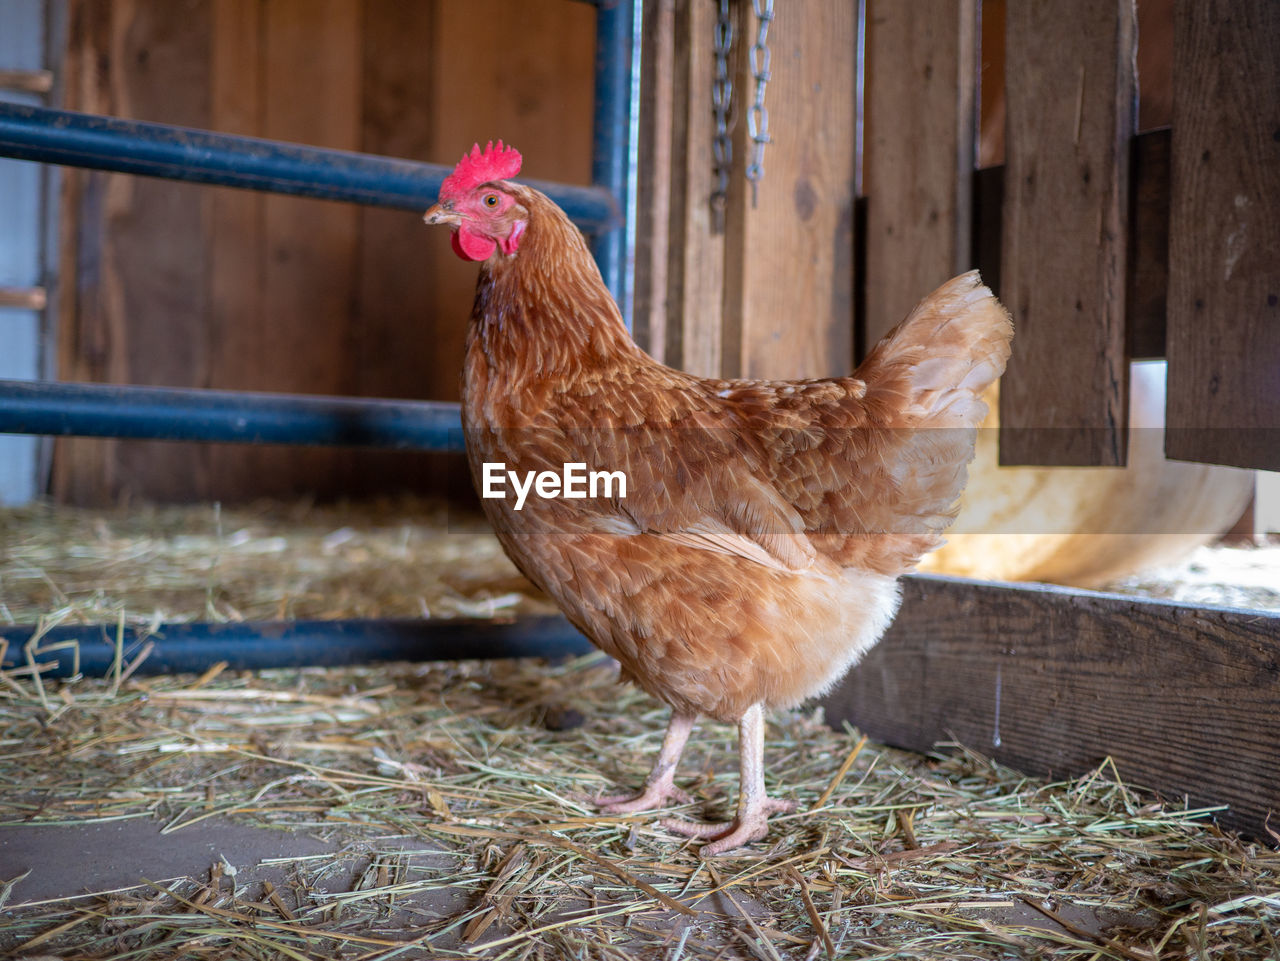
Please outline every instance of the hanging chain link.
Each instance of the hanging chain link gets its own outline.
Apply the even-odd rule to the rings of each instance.
[[[733,83],[729,63],[734,37],[734,29],[729,0],[719,0],[714,38],[715,72],[712,87],[712,103],[714,120],[713,161],[716,185],[711,197],[713,232],[723,233],[728,189],[733,161],[732,128]],[[750,51],[750,66],[754,87],[754,98],[747,111],[748,137],[750,141],[750,159],[744,174],[752,189],[752,207],[756,205],[758,184],[764,173],[764,149],[771,142],[768,112],[764,103],[766,88],[771,76],[771,52],[767,42],[768,31],[774,16],[774,0],[752,0],[757,26],[756,37]]]
[[[764,173],[764,156],[765,146],[772,141],[769,134],[769,116],[764,103],[766,86],[771,78],[771,52],[767,42],[768,31],[774,16],[774,0],[753,0],[754,11],[757,21],[757,36],[750,52],[750,64],[752,76],[755,83],[754,100],[747,113],[748,135],[752,143],[750,161],[746,168],[745,175],[752,187],[752,206],[756,205],[757,186]]]
[[[729,0],[720,0],[714,36],[715,73],[712,86],[712,103],[715,127],[712,146],[716,187],[711,196],[712,226],[714,232],[723,233],[729,180],[732,163],[732,143],[730,132],[733,86],[729,68],[729,59],[733,38],[733,22],[730,15]]]

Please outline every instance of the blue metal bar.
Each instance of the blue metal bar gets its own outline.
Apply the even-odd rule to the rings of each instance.
[[[592,248],[605,281],[618,303],[629,329],[632,321],[632,278],[634,270],[635,177],[638,130],[639,34],[636,24],[641,5],[639,0],[600,0],[597,11],[597,28],[592,180],[616,198],[623,212],[623,228],[596,237]]]
[[[441,181],[450,171],[450,167],[180,127],[0,102],[0,156],[36,161],[365,204],[421,212],[436,201]],[[621,223],[621,212],[609,185],[581,187],[534,180],[524,181],[549,195],[589,235],[612,230]]]
[[[158,633],[142,635],[133,626],[124,628],[118,651],[125,664],[137,657],[148,640],[154,645],[134,674],[159,674],[202,671],[222,660],[233,670],[253,670],[291,666],[337,666],[395,660],[417,661],[578,656],[595,650],[589,641],[561,616],[539,616],[506,623],[478,620],[413,620],[407,619],[167,624]],[[117,661],[117,628],[113,625],[72,625],[55,627],[42,634],[31,652],[33,664],[46,666],[41,676],[57,677],[109,675]],[[25,646],[36,633],[34,625],[0,626],[0,638],[9,643],[2,667],[11,670],[28,662]]]
[[[461,452],[464,448],[458,405],[452,403],[108,385],[0,380],[0,433],[122,437],[138,439],[382,447]]]

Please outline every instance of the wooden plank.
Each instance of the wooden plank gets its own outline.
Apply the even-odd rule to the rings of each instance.
[[[83,304],[93,303],[93,271],[101,220],[87,216],[93,182],[101,182],[106,175],[64,167],[58,173],[58,257],[60,280],[56,303],[55,374],[64,380],[92,379],[86,354]],[[67,7],[67,36],[63,59],[64,106],[88,112],[100,112],[107,95],[93,53],[109,38],[110,10],[106,4],[85,0],[69,0]],[[93,442],[78,438],[58,438],[53,440],[50,470],[50,494],[59,500],[85,504],[96,492],[94,484],[85,482],[86,477],[97,477],[107,462],[106,450],[112,441]],[[88,288],[89,297],[81,298],[82,288]]]
[[[207,336],[211,355],[208,386],[224,389],[269,386],[261,380],[262,331],[271,322],[265,311],[264,296],[267,282],[268,260],[265,230],[266,195],[249,191],[215,188],[207,191],[208,219],[209,302]],[[266,7],[257,0],[221,0],[214,6],[211,36],[211,126],[218,131],[249,136],[266,137],[264,100],[266,89]],[[201,451],[208,465],[207,496],[234,501],[259,491],[259,473],[275,466],[260,460],[262,453],[242,448],[216,448]]]
[[[1219,822],[1262,838],[1266,815],[1280,809],[1280,784],[1274,776],[1275,746],[1280,740],[1280,614],[1205,608],[1041,586],[1016,587],[917,574],[905,580],[902,611],[884,639],[825,702],[826,718],[837,725],[847,719],[875,738],[923,751],[950,739],[1026,772],[1058,778],[1080,775],[1110,756],[1127,784],[1153,789],[1176,803],[1185,795],[1194,804],[1229,804]]]
[[[749,4],[741,4],[735,44],[739,53],[735,75],[734,171],[727,205],[723,369],[727,376],[794,377],[848,374],[853,354],[855,91],[856,5],[810,0],[791,0],[780,5],[768,34],[772,75],[765,96],[772,142],[764,153],[764,175],[753,195],[742,172],[750,158],[746,116],[756,90],[747,53],[756,36],[756,21]]]
[[[438,234],[427,228],[416,214],[370,208],[359,209],[358,248],[357,325],[351,337],[353,392],[359,395],[411,398],[454,397],[459,372],[432,369],[426,377],[424,367],[439,350],[438,338],[453,340],[460,319],[437,303],[435,261],[424,258],[424,251],[438,243]],[[425,161],[433,160],[434,123],[430,112],[433,78],[432,58],[422,54],[452,40],[437,34],[435,4],[407,4],[394,0],[364,0],[361,81],[361,148],[364,152]],[[466,468],[458,456],[413,452],[363,451],[344,458],[343,496],[376,496],[386,492],[390,477],[400,489],[446,493],[454,482],[448,472]]]
[[[660,0],[643,5],[642,16],[639,138],[637,164],[636,235],[633,299],[633,335],[637,343],[659,362],[665,362],[668,315],[667,287],[671,212],[673,118],[675,111],[673,74],[675,67],[675,0]]]
[[[1131,199],[1129,215],[1129,255],[1127,260],[1126,305],[1130,359],[1162,358],[1165,352],[1166,300],[1168,277],[1169,206],[1170,184],[1170,131],[1166,128],[1141,133],[1133,138],[1131,148]],[[1001,288],[1002,217],[1005,167],[994,166],[977,170],[973,183],[973,249],[975,262],[987,284],[999,295]]]
[[[872,0],[868,4],[866,39],[866,122],[864,191],[868,199],[868,228],[865,342],[872,346],[924,296],[951,277],[970,268],[972,186],[975,163],[977,3],[973,0],[931,0],[923,4],[904,4],[895,0]]]
[[[1270,0],[1235,0],[1228,2],[1179,2],[1175,8],[1174,111],[1168,337],[1169,380],[1166,449],[1168,457],[1280,471],[1280,216],[1280,5]]]
[[[1123,466],[1127,447],[1127,365],[1124,317],[1130,135],[1133,128],[1135,17],[1133,0],[1084,0],[1065,23],[1061,5],[1043,0],[1008,4],[1006,27],[1007,152],[1001,290],[1017,331],[1013,358],[1001,383],[1001,464]]]
[[[714,73],[713,32],[716,20],[715,5],[695,0],[676,0],[673,25],[672,108],[667,285],[664,349],[665,362],[699,376],[722,376],[725,370],[723,359],[725,233],[715,229],[711,204],[715,184],[712,149],[714,129],[710,97]]]
[[[73,207],[64,222],[77,233],[68,263],[75,263],[76,288],[61,306],[59,375],[66,379],[145,384],[188,384],[190,371],[204,371],[206,340],[199,334],[205,309],[203,210],[200,193],[183,184],[117,175],[79,173],[64,197]],[[157,5],[128,0],[77,4],[71,10],[67,97],[70,108],[192,126],[207,126],[209,0]],[[174,446],[135,441],[60,441],[55,448],[54,493],[81,503],[107,503],[130,497],[159,498],[189,497],[200,492],[201,459]]]
[[[249,342],[237,368],[224,368],[221,379],[232,387],[347,395],[352,385],[354,309],[357,288],[356,263],[359,210],[353,205],[319,203],[301,198],[268,195],[262,209],[262,251],[266,268],[260,309],[266,322],[241,334]],[[264,133],[270,138],[357,151],[360,145],[361,18],[359,0],[274,0],[266,5],[262,46],[262,112]],[[254,448],[236,452],[245,467],[255,472],[258,496],[295,497],[300,490],[333,497],[342,493],[341,453],[323,450]]]
[[[427,116],[431,117],[431,161],[452,166],[473,143],[501,139],[519,149],[524,157],[523,176],[589,185],[591,178],[591,121],[596,14],[590,5],[574,3],[510,3],[505,0],[475,0],[467,3],[437,3]],[[435,325],[431,355],[419,359],[424,386],[434,399],[457,400],[467,324],[474,296],[477,265],[459,260],[440,231],[427,231],[420,244],[425,269],[432,271],[436,286],[432,315],[414,321]]]

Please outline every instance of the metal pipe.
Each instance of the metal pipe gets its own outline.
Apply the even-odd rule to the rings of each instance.
[[[262,139],[228,135],[202,130],[0,102],[0,156],[271,192],[351,202],[420,212],[435,202],[449,167]],[[535,180],[523,180],[550,196],[586,234],[612,231],[622,220],[619,205],[607,186],[582,187]]]
[[[154,634],[126,626],[118,639],[115,625],[68,625],[53,627],[39,637],[28,656],[26,646],[37,633],[34,625],[0,626],[0,639],[9,642],[2,667],[10,670],[28,663],[43,666],[42,677],[107,676],[137,659],[149,642],[153,646],[132,673],[146,675],[202,671],[223,660],[231,670],[255,670],[284,667],[349,665],[395,660],[419,661],[578,656],[595,650],[588,640],[560,616],[525,617],[513,622],[399,619],[167,624]]]
[[[461,452],[464,446],[458,405],[453,403],[71,383],[0,380],[0,433],[118,437],[138,439],[376,447]]]
[[[641,0],[606,0],[598,4],[595,72],[592,180],[618,200],[624,219],[622,229],[597,236],[593,243],[593,251],[605,282],[617,301],[629,329],[632,322],[631,280],[634,268],[634,180],[638,130],[639,38],[635,23]]]

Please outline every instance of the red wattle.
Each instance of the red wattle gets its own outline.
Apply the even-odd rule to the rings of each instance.
[[[493,240],[473,233],[464,226],[459,228],[452,236],[452,245],[456,254],[463,259],[473,261],[485,261],[495,252],[497,245]]]

